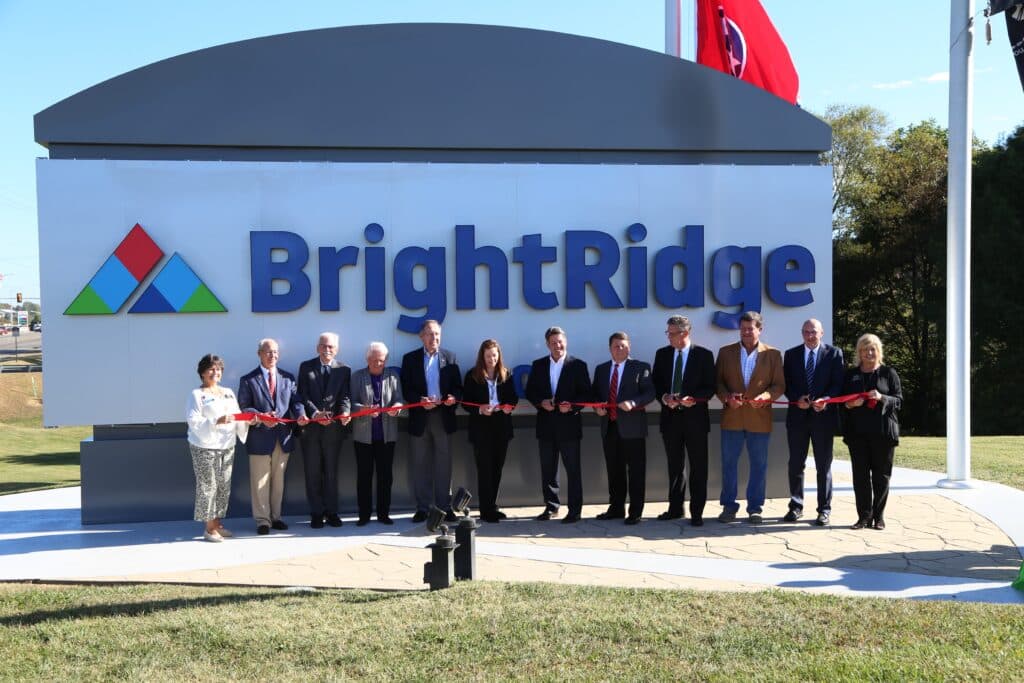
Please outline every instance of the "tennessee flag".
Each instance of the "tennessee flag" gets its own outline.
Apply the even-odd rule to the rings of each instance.
[[[766,90],[794,104],[797,99],[799,79],[787,48],[758,0],[697,0],[697,60],[700,64],[725,72]]]

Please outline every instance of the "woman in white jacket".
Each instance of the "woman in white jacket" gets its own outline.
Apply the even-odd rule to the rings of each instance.
[[[236,437],[244,442],[247,438],[249,423],[235,421],[234,414],[241,412],[234,391],[219,384],[223,374],[224,365],[220,357],[208,353],[198,362],[198,373],[202,381],[201,386],[190,393],[187,411],[188,437],[196,482],[196,493],[194,520],[205,522],[204,539],[210,542],[221,542],[223,538],[232,536],[231,532],[223,527],[221,520],[226,514],[231,487],[231,480]]]

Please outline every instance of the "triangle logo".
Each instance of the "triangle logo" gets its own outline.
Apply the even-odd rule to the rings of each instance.
[[[118,313],[164,256],[164,252],[139,224],[135,225],[64,312],[65,315],[112,315]],[[226,312],[227,310],[216,296],[196,274],[179,253],[175,252],[131,307],[128,313],[183,313]]]

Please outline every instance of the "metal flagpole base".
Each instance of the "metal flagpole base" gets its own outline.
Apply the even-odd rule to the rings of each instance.
[[[971,489],[977,488],[975,481],[970,479],[962,480],[956,480],[945,478],[938,481],[936,484],[937,488],[960,490]]]

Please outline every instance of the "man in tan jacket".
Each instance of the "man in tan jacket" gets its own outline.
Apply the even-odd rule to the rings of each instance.
[[[768,445],[772,426],[772,412],[771,403],[785,392],[782,355],[778,350],[759,341],[763,328],[763,318],[758,312],[749,311],[742,314],[739,321],[740,342],[720,348],[716,363],[717,395],[723,405],[721,420],[722,489],[720,499],[723,510],[718,519],[723,522],[734,522],[740,506],[736,501],[738,483],[737,468],[739,458],[745,443],[750,463],[750,472],[746,494],[749,522],[756,525],[762,522],[762,512],[765,495]]]

